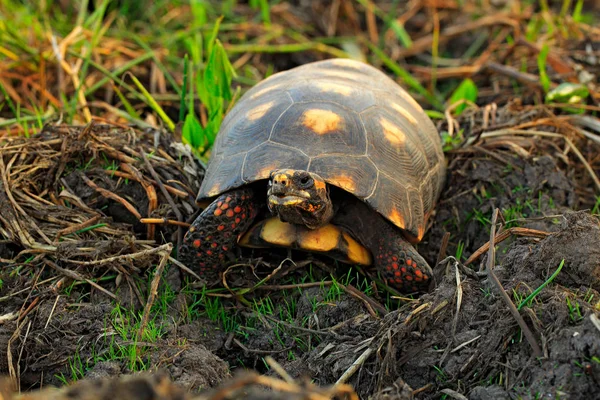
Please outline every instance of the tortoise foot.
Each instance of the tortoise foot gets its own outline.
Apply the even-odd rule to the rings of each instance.
[[[219,272],[227,260],[226,256],[232,253],[237,245],[238,237],[248,229],[256,216],[259,207],[256,203],[253,191],[249,187],[228,192],[215,199],[195,220],[184,237],[183,242],[179,250],[179,260],[196,272],[200,276],[208,280],[217,278]]]
[[[416,250],[412,245],[403,238],[399,237],[382,237],[379,241],[379,246],[374,250],[375,265],[385,283],[402,293],[422,292],[427,291],[433,275],[431,268],[425,260]]]

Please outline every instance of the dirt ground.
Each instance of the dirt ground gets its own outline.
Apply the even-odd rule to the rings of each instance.
[[[407,392],[424,399],[443,394],[463,393],[471,399],[504,398],[588,398],[599,389],[600,327],[594,313],[600,306],[600,228],[597,217],[578,209],[588,208],[575,189],[590,178],[551,155],[557,148],[537,137],[519,142],[533,153],[528,157],[515,156],[491,140],[450,153],[447,183],[428,234],[418,248],[434,266],[445,234],[450,234],[443,261],[435,269],[438,280],[435,290],[416,299],[394,300],[379,290],[367,301],[346,286],[336,298],[329,296],[328,285],[291,289],[287,282],[307,274],[306,268],[291,268],[270,280],[269,285],[244,296],[260,303],[268,294],[275,308],[265,316],[235,298],[223,299],[224,308],[236,318],[241,328],[231,333],[220,320],[184,318],[183,310],[198,299],[197,293],[181,291],[189,277],[173,264],[167,266],[159,285],[168,285],[175,295],[164,316],[165,333],[153,343],[142,343],[134,359],[168,372],[175,383],[194,391],[225,385],[240,370],[248,367],[272,376],[264,361],[270,355],[294,378],[309,377],[316,385],[333,385],[358,360],[359,368],[345,380],[363,398],[402,398]],[[0,344],[12,353],[9,360],[3,350],[2,372],[17,371],[22,391],[48,385],[61,386],[60,375],[70,376],[76,353],[80,363],[89,366],[81,378],[102,378],[118,376],[135,368],[130,358],[102,361],[116,343],[128,345],[111,316],[117,299],[123,306],[142,311],[147,293],[153,256],[132,258],[131,269],[101,284],[115,299],[87,284],[85,280],[119,270],[116,261],[67,269],[77,259],[95,259],[101,254],[127,254],[115,236],[129,242],[130,254],[141,249],[148,228],[136,221],[122,204],[83,183],[80,170],[60,166],[68,152],[42,170],[31,171],[30,184],[39,176],[55,177],[89,208],[83,211],[102,210],[109,230],[97,235],[114,235],[108,240],[81,237],[78,241],[65,241],[52,249],[40,247],[28,264],[39,266],[16,274],[10,268],[2,268]],[[123,135],[124,131],[96,125],[86,136],[80,128],[49,128],[38,139],[17,141],[35,159],[41,149],[71,149],[79,164],[90,164],[85,174],[136,206],[146,216],[143,185],[125,184],[95,165],[108,162],[100,158],[91,159],[94,149],[113,138],[113,157],[121,158],[134,139]],[[517,313],[534,339],[539,356],[485,270],[487,254],[472,262],[464,260],[489,241],[492,208],[506,209],[522,204],[514,219],[522,218],[516,231],[512,220],[504,221],[515,232],[497,246],[493,272],[515,304],[543,284],[564,260],[563,268],[551,283]],[[188,209],[202,174],[202,166],[189,162],[187,171],[165,159],[155,161],[155,173],[188,192],[175,200],[180,211]],[[59,207],[43,204],[36,215],[28,202],[23,202],[43,232],[56,234],[58,216],[67,212]],[[261,278],[287,255],[263,252],[244,256],[263,258],[263,266],[255,271]],[[229,283],[251,288],[257,279],[248,268],[234,274]],[[153,132],[135,131],[139,152],[155,145]],[[0,251],[2,260],[12,259],[21,248],[16,244],[4,242]],[[349,268],[316,258],[316,265],[328,265],[334,276],[343,276]],[[533,119],[531,109],[523,108],[521,114],[500,110],[497,116],[501,124],[504,112],[513,118]],[[160,238],[176,240],[177,227],[160,226]],[[172,147],[164,137],[159,145],[176,160],[179,147]],[[157,207],[154,216],[173,218],[173,209]],[[11,219],[10,201],[3,201],[3,221]],[[313,267],[313,280],[328,276],[328,271]],[[282,318],[288,302],[295,303],[295,313]],[[293,253],[294,262],[301,265],[307,254]],[[21,221],[21,227],[35,234],[30,221]],[[475,113],[463,118],[477,121],[480,116]],[[79,281],[68,293],[60,289]],[[45,179],[49,188],[57,179]],[[463,256],[455,259],[461,247]]]
[[[198,212],[194,199],[204,175],[204,167],[171,133],[116,124],[77,126],[48,124],[33,138],[7,138],[0,146],[0,374],[10,377],[0,387],[0,399],[11,398],[8,387],[28,394],[21,399],[126,398],[228,398],[517,399],[600,399],[600,224],[598,218],[600,130],[577,116],[543,104],[539,88],[514,93],[513,81],[497,71],[480,77],[481,92],[477,104],[459,116],[434,119],[440,133],[455,128],[447,149],[448,171],[445,187],[425,237],[417,248],[434,268],[436,281],[430,292],[418,297],[396,296],[375,283],[372,273],[299,252],[245,250],[225,278],[229,291],[219,284],[208,289],[171,256],[188,224]],[[600,74],[600,64],[581,55],[588,51],[600,57],[598,42],[584,39],[563,44],[590,73]],[[313,52],[286,55],[266,54],[255,62],[282,70],[317,59]],[[525,44],[525,56],[514,49],[503,54],[503,61],[535,60]],[[458,49],[474,39],[469,31],[447,45]],[[75,386],[51,393],[35,390],[74,382]],[[309,17],[321,21],[316,27],[323,30],[328,26],[314,6]],[[349,17],[338,27],[341,34],[350,32],[354,22]],[[410,22],[423,29],[428,22],[418,15]],[[158,374],[122,378],[138,371],[152,371]],[[492,258],[489,251],[493,225],[496,239]],[[598,98],[589,108],[598,113]],[[492,225],[495,210],[499,210],[497,224]]]

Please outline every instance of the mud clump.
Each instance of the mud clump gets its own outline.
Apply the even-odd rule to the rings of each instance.
[[[91,379],[115,377],[128,373],[131,365],[113,354],[114,361],[101,361],[105,355],[118,349],[127,349],[130,345],[129,340],[120,337],[116,324],[108,317],[115,306],[106,302],[94,305],[82,306],[75,310],[70,310],[68,300],[60,297],[57,302],[44,302],[37,310],[37,314],[31,324],[27,345],[22,350],[22,363],[28,367],[20,374],[22,388],[35,387],[39,382],[57,386],[61,385],[62,381],[59,377],[70,377],[74,370],[86,371],[80,378],[86,377]],[[178,343],[179,336],[169,334],[149,345],[140,344],[139,360],[142,364],[164,369],[175,383],[190,391],[198,391],[216,386],[229,377],[229,366],[200,343],[189,341],[185,343]],[[12,331],[5,329],[0,330],[0,340],[13,333],[15,327],[11,323]],[[16,340],[13,344],[12,349],[20,349],[21,340]],[[67,364],[60,360],[71,360]],[[5,364],[6,353],[2,358]],[[46,321],[51,322],[45,327]],[[8,373],[6,367],[3,373]]]
[[[522,307],[520,313],[542,350],[543,358],[537,359],[504,300],[486,276],[480,280],[464,274],[461,265],[450,260],[449,274],[443,277],[436,290],[378,319],[368,315],[361,320],[346,324],[351,338],[329,337],[300,359],[286,365],[297,376],[307,375],[321,383],[330,382],[337,379],[352,368],[353,363],[360,362],[362,367],[348,379],[362,397],[395,398],[430,398],[439,390],[456,391],[474,399],[500,398],[557,398],[587,399],[599,390],[600,364],[594,361],[600,354],[600,332],[594,324],[596,305],[600,295],[594,285],[598,266],[598,249],[591,244],[597,243],[600,231],[597,219],[586,213],[565,213],[563,224],[556,226],[557,231],[542,240],[519,239],[508,244],[505,252],[497,253],[496,270],[503,286],[516,306],[545,281],[563,258],[569,261],[559,275],[565,274],[562,280],[556,280],[538,293],[535,299]]]
[[[536,274],[539,279],[531,283],[539,285],[549,277],[564,260],[564,266],[555,279],[555,282],[567,287],[588,286],[596,290],[600,290],[600,228],[597,218],[590,215],[586,212],[570,212],[563,215],[561,230],[550,236],[544,240],[528,254],[524,258],[519,271],[520,275],[531,273]]]
[[[159,362],[161,358],[166,357],[170,359],[172,364],[168,365],[168,370],[173,380],[189,391],[197,392],[203,389],[215,387],[227,379],[231,377],[228,364],[216,356],[200,344],[189,344],[182,349],[173,347],[165,354],[160,354],[156,361]]]

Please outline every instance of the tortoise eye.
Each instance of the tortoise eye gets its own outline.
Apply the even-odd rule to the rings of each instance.
[[[299,183],[304,187],[310,186],[312,183],[312,178],[309,176],[304,176],[300,178]]]

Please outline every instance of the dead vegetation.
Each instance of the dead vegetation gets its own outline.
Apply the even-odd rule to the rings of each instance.
[[[437,289],[417,299],[394,298],[376,287],[340,282],[347,269],[297,254],[256,254],[255,262],[234,267],[226,291],[201,292],[192,272],[176,261],[173,253],[197,207],[193,200],[203,177],[203,165],[180,143],[181,123],[174,134],[160,127],[165,121],[131,78],[142,81],[153,101],[172,118],[179,112],[183,73],[175,58],[187,50],[166,32],[174,25],[185,24],[206,34],[215,26],[194,22],[189,5],[170,8],[151,22],[165,30],[147,31],[148,21],[137,21],[130,29],[140,36],[130,37],[110,25],[120,17],[114,10],[99,22],[76,26],[64,35],[27,33],[25,45],[13,39],[0,47],[0,80],[5,96],[0,109],[0,308],[0,372],[9,376],[11,388],[25,390],[66,383],[56,377],[73,370],[77,358],[83,359],[81,378],[97,375],[106,378],[101,385],[89,380],[56,392],[56,398],[94,393],[88,386],[129,396],[133,387],[169,398],[369,398],[383,399],[434,398],[588,398],[600,389],[600,265],[598,212],[600,187],[600,101],[600,30],[553,5],[514,2],[409,1],[394,10],[392,1],[282,2],[269,8],[268,24],[251,6],[238,4],[232,17],[220,26],[219,37],[239,75],[233,84],[245,89],[269,73],[325,57],[346,56],[365,60],[395,76],[431,112],[444,141],[450,171],[447,184],[420,251],[436,266]],[[140,311],[134,335],[106,343],[105,337],[117,337],[120,318],[112,318],[116,304]],[[117,379],[141,365],[167,369],[167,374]],[[127,359],[97,362],[116,344],[132,350]],[[464,79],[471,79],[477,94],[447,101]],[[196,98],[193,105],[204,128],[209,122],[206,105]],[[148,335],[157,319],[166,324],[160,338],[152,342]],[[208,311],[218,300],[223,318],[209,319]],[[314,282],[304,282],[309,266],[319,267]],[[262,371],[229,376],[228,367]],[[156,306],[168,302],[168,312],[156,318]],[[167,302],[161,298],[166,287],[176,292]],[[49,398],[48,391],[16,398]],[[560,91],[562,82],[573,84],[570,94]],[[184,393],[165,376],[182,386],[198,394]],[[67,110],[60,119],[52,112]]]

